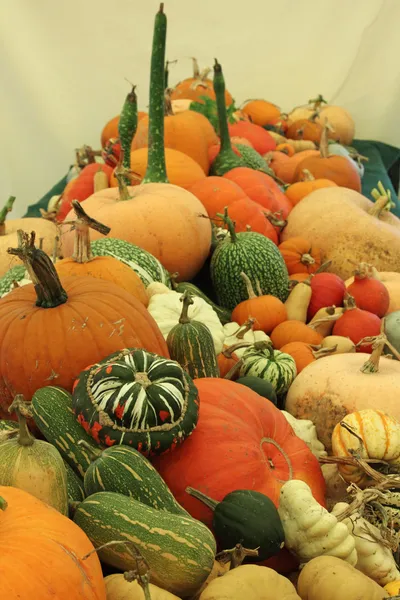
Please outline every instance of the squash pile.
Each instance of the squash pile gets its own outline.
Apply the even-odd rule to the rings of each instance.
[[[138,112],[135,86],[125,98],[120,114],[106,124],[101,134],[102,150],[80,149],[63,195],[51,199],[42,219],[5,221],[15,199],[11,197],[0,213],[0,235],[4,236],[0,284],[0,533],[5,548],[0,557],[0,597],[9,599],[108,600],[360,600],[400,597],[400,402],[400,222],[391,212],[391,196],[377,181],[372,201],[361,195],[362,159],[351,147],[355,124],[345,109],[328,105],[321,95],[286,115],[275,104],[263,99],[247,101],[239,110],[226,87],[221,63],[201,72],[195,59],[193,76],[171,87],[166,59],[167,20],[162,4],[155,18],[151,64],[149,114]]]

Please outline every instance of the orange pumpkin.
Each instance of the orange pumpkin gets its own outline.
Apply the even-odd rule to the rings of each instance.
[[[295,154],[295,150],[294,146],[289,143],[282,143],[277,145],[276,150],[285,154],[290,157],[294,155]]]
[[[210,176],[194,183],[188,190],[198,198],[205,208],[209,217],[214,219],[218,213],[223,213],[225,207],[229,206],[238,200],[247,198],[246,194],[240,186],[233,182],[223,177],[214,176]]]
[[[311,118],[309,119],[300,119],[290,124],[285,134],[287,138],[297,140],[307,140],[315,142],[319,142],[321,137],[322,130],[322,126]]]
[[[283,257],[288,270],[289,275],[300,273],[314,273],[322,265],[322,257],[320,249],[311,245],[306,239],[299,237],[294,237],[282,242],[278,247]]]
[[[304,281],[309,278],[309,274],[307,273],[295,273],[291,275],[290,274],[289,279],[292,280],[297,281],[299,282]]]
[[[248,100],[242,108],[243,112],[250,117],[251,121],[255,124],[263,127],[267,125],[273,125],[281,116],[281,112],[278,106],[260,98],[259,100]]]
[[[24,600],[106,600],[106,591],[100,563],[93,546],[86,534],[72,521],[23,490],[8,486],[0,486],[0,535],[2,551],[1,564],[2,576],[0,580],[0,597],[5,600],[19,599]]]
[[[207,77],[211,70],[212,69],[206,68],[201,72],[200,72],[197,60],[193,57],[193,76],[178,83],[171,91],[171,100],[189,99],[198,102],[203,103],[202,96],[205,96],[215,100],[215,95],[213,87],[213,81]],[[233,99],[230,93],[226,89],[225,94],[225,98],[226,106],[230,106],[233,102]]]
[[[292,204],[294,206],[300,202],[303,198],[315,190],[318,189],[330,187],[337,187],[337,183],[328,179],[320,178],[322,179],[315,179],[310,173],[303,169],[303,174],[301,181],[291,184],[285,191],[286,196]]]
[[[224,378],[234,366],[238,363],[239,359],[238,355],[234,352],[236,344],[230,347],[224,348],[221,353],[217,354],[217,361],[221,378]],[[238,371],[229,378],[234,381],[238,376]]]
[[[82,276],[89,276],[115,283],[135,297],[146,307],[149,301],[144,284],[140,278],[133,269],[119,260],[110,256],[102,256],[94,257],[91,250],[89,228],[93,228],[105,235],[111,230],[109,228],[91,219],[82,208],[78,201],[73,201],[73,207],[76,213],[77,218],[75,222],[75,248],[74,255],[70,258],[65,258],[56,262],[55,269],[60,277],[75,275]]]
[[[299,321],[293,320],[289,320],[281,323],[275,327],[271,334],[271,340],[274,347],[279,350],[285,345],[291,342],[302,342],[314,345],[319,345],[324,337],[307,325]]]
[[[315,157],[319,157],[320,153],[316,150],[305,150],[296,153],[292,156],[289,156],[282,152],[273,151],[263,156],[268,164],[274,172],[276,176],[286,183],[293,183],[295,180],[295,175],[298,165],[303,162],[306,158]]]
[[[285,224],[285,221],[280,221],[270,214],[270,211],[265,211],[262,206],[246,197],[232,203],[229,207],[229,215],[231,219],[235,224],[235,230],[238,232],[244,232],[250,230],[261,234],[268,238],[276,244],[278,244],[278,233],[281,223]],[[228,228],[226,224],[223,227]]]
[[[316,98],[309,101],[309,105],[297,107],[288,115],[288,125],[300,119],[309,119],[318,109],[318,115],[315,122],[323,124],[327,118],[333,130],[329,132],[329,138],[336,140],[345,145],[350,145],[353,140],[355,132],[355,126],[354,121],[349,112],[342,107],[327,104],[321,95]]]
[[[253,328],[255,331],[260,330],[268,334],[278,325],[287,319],[287,315],[285,306],[277,297],[270,295],[256,295],[254,291],[250,280],[244,272],[241,275],[245,282],[248,295],[248,299],[239,303],[232,312],[232,320],[242,326],[249,318],[254,320]]]
[[[274,139],[268,131],[261,127],[252,123],[244,121],[239,121],[237,122],[228,124],[230,136],[244,137],[250,141],[253,147],[258,153],[262,155],[276,148],[276,143]]]
[[[30,399],[36,390],[47,385],[56,385],[70,391],[77,376],[87,366],[122,348],[139,347],[164,356],[169,356],[166,343],[155,321],[145,307],[134,297],[120,287],[110,282],[90,277],[64,277],[61,283],[51,261],[45,253],[34,246],[34,235],[30,238],[20,231],[20,247],[11,251],[28,262],[35,275],[34,283],[16,288],[0,300],[0,414],[4,415],[15,394],[23,394],[26,399]]]
[[[289,354],[295,360],[297,372],[298,374],[306,367],[317,359],[330,353],[332,353],[332,348],[313,349],[311,345],[307,343],[299,341],[293,341],[295,342],[290,342],[281,347],[280,351]]]

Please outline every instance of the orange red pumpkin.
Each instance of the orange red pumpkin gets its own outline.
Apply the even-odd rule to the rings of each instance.
[[[246,193],[240,186],[224,177],[210,176],[194,183],[188,190],[197,197],[206,209],[208,216],[212,219],[216,218],[217,213],[223,213],[225,207],[229,206],[238,200],[247,199]]]
[[[258,125],[245,121],[239,121],[229,125],[229,133],[231,137],[234,136],[243,137],[249,140],[254,148],[259,154],[263,155],[268,152],[274,150],[276,147],[276,143],[273,137],[264,129]]]
[[[310,244],[305,238],[299,237],[294,237],[282,242],[278,247],[283,257],[288,270],[289,275],[300,273],[315,273],[322,263],[322,255],[320,249]]]

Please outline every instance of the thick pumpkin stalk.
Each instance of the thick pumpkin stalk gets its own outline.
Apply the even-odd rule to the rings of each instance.
[[[149,113],[148,166],[142,183],[168,183],[165,160],[164,135],[164,89],[165,75],[164,71],[166,42],[167,20],[164,10],[164,6],[161,2],[160,8],[155,18],[151,63],[150,86]]]
[[[233,222],[230,218],[228,214],[228,207],[224,207],[224,213],[217,213],[216,216],[222,219],[224,223],[227,227],[231,242],[234,243],[237,241],[237,237],[235,227],[235,222]],[[224,241],[223,239],[222,242]]]
[[[0,235],[5,235],[5,221],[8,213],[12,210],[14,202],[15,202],[16,198],[15,196],[10,196],[7,201],[3,208],[0,211]]]
[[[91,228],[99,232],[104,235],[107,235],[112,229],[89,217],[77,200],[73,200],[72,205],[76,215],[76,220],[71,222],[74,226],[75,230],[74,250],[73,252],[72,259],[79,263],[86,263],[93,259],[90,241],[90,230]]]
[[[127,95],[121,113],[118,126],[118,130],[123,156],[123,165],[126,169],[130,169],[131,165],[131,146],[133,138],[136,132],[138,120],[137,107],[137,99],[135,91],[136,86],[132,86],[131,92]]]
[[[37,296],[36,306],[44,308],[52,308],[65,303],[68,299],[67,294],[63,288],[52,261],[50,257],[41,250],[35,247],[35,232],[29,235],[18,229],[19,248],[9,248],[7,252],[20,258],[24,264],[35,287],[35,291]]]
[[[23,413],[24,399],[22,395],[18,394],[15,397],[11,405],[9,406],[8,411],[11,413],[16,413],[18,421],[19,430],[17,440],[19,445],[24,446],[30,446],[34,444],[35,440],[33,436],[31,435],[27,426],[27,421],[26,417]]]
[[[182,303],[182,309],[179,321],[180,324],[186,324],[191,322],[191,320],[188,315],[188,312],[190,305],[194,304],[194,301],[190,293],[186,290],[182,296],[181,295],[180,300]]]

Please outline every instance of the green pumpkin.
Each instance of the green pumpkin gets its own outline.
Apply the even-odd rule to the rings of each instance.
[[[117,444],[132,446],[145,455],[161,454],[183,442],[192,432],[197,425],[199,407],[198,392],[191,378],[177,362],[140,349],[133,348],[115,352],[98,363],[90,366],[80,374],[74,385],[72,400],[75,414],[80,424],[98,443],[110,446]]]
[[[242,365],[239,372],[240,377],[247,376],[258,377],[271,383],[275,390],[276,394],[281,395],[287,392],[292,382],[297,374],[296,364],[294,360],[290,355],[274,349],[270,343],[261,341],[256,343],[245,351],[242,356]]]
[[[231,549],[240,543],[244,548],[253,550],[258,548],[257,562],[265,560],[277,554],[283,546],[284,540],[284,532],[278,511],[270,498],[259,492],[252,490],[236,490],[226,495],[221,502],[217,502],[200,492],[189,487],[186,492],[204,503],[214,512],[213,519],[213,527],[218,545],[222,549]]]
[[[261,396],[269,400],[276,406],[278,402],[276,393],[274,387],[268,380],[253,376],[245,376],[237,379],[236,382],[237,383],[244,385],[252,390]]]
[[[167,337],[167,344],[170,355],[172,359],[177,361],[190,376],[194,379],[208,377],[219,377],[219,371],[213,338],[209,329],[206,325],[199,321],[191,320],[188,315],[189,306],[194,303],[190,293],[186,290],[180,299],[182,302],[182,312],[180,316],[179,321],[170,331]]]
[[[229,210],[225,209],[225,215],[220,215],[228,226],[229,235],[217,245],[212,257],[210,267],[211,277],[219,305],[232,310],[241,302],[248,299],[248,292],[245,282],[240,273],[245,272],[250,280],[253,289],[257,289],[259,283],[261,294],[272,295],[285,302],[289,294],[289,275],[283,258],[276,245],[268,238],[258,232],[244,232],[236,233],[234,225],[228,215]]]

